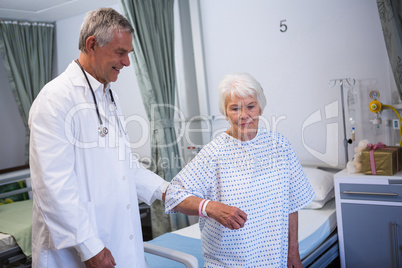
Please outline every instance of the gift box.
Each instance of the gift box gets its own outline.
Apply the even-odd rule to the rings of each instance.
[[[369,143],[368,148],[362,151],[362,173],[368,175],[393,175],[402,169],[402,147],[392,146],[387,146],[381,143],[373,145]]]

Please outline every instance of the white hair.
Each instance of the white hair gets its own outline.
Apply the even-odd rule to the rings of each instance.
[[[219,109],[222,114],[226,116],[226,108],[227,104],[226,100],[227,96],[233,97],[235,95],[241,98],[245,98],[251,96],[255,97],[260,108],[262,113],[266,105],[266,99],[262,88],[258,81],[254,77],[247,73],[235,73],[231,74],[225,75],[219,84]]]

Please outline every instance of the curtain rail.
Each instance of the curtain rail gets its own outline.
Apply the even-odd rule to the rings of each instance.
[[[24,21],[12,20],[0,19],[0,23],[9,24],[20,24],[25,25],[23,24],[32,25],[37,25],[42,26],[53,27],[55,26],[53,22],[42,22]]]

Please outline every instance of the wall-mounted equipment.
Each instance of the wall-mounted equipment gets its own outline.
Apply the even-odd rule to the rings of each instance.
[[[375,113],[375,117],[371,120],[370,121],[378,128],[379,126],[382,122],[381,116],[381,112],[385,109],[389,109],[393,110],[399,119],[399,123],[396,119],[392,122],[398,126],[400,126],[399,125],[401,121],[401,117],[397,109],[401,109],[402,111],[402,107],[395,107],[390,105],[384,104],[379,101],[380,93],[376,90],[372,90],[369,95],[372,100],[369,104],[369,110],[374,113]],[[400,147],[402,144],[402,128],[399,127],[399,129],[401,137],[399,144]]]

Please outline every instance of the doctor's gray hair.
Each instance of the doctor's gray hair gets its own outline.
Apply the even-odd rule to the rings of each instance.
[[[232,74],[225,75],[219,84],[219,109],[222,114],[226,116],[226,112],[227,102],[226,100],[228,96],[232,97],[236,95],[241,98],[249,97],[252,96],[256,98],[262,113],[266,105],[266,98],[262,88],[258,81],[254,77],[247,73],[234,73]]]
[[[122,15],[115,10],[111,8],[100,8],[88,12],[81,26],[80,34],[79,39],[79,48],[82,52],[87,53],[86,44],[87,37],[94,36],[97,42],[98,46],[102,47],[107,45],[112,39],[114,34],[114,30],[126,32],[132,34],[135,32],[129,21]]]

